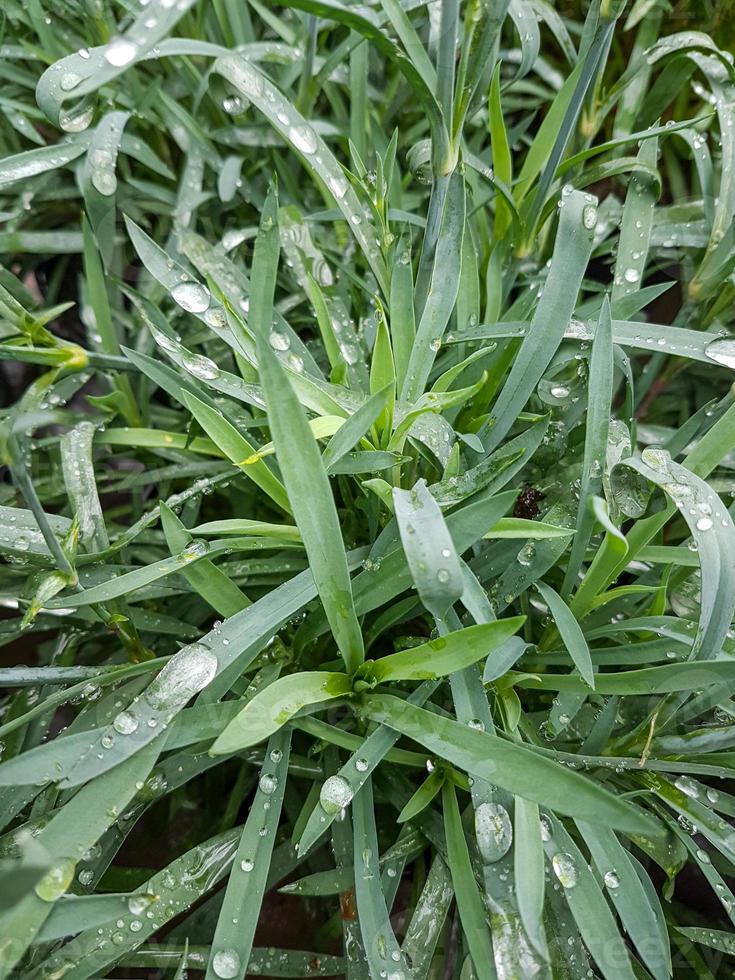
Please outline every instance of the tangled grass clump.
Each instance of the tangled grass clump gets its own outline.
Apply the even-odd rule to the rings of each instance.
[[[0,979],[55,980],[198,970],[209,980],[326,976],[360,980],[560,980],[735,976],[735,796],[727,790],[735,772],[735,403],[735,71],[732,54],[692,23],[692,5],[655,0],[592,0],[569,10],[546,0],[284,0],[6,1],[2,12],[0,156],[0,558],[3,709],[0,714]]]

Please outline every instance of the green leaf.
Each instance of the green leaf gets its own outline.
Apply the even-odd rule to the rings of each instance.
[[[287,778],[290,747],[290,731],[284,729],[272,736],[268,743],[256,793],[240,838],[212,940],[211,954],[207,967],[207,978],[221,977],[222,972],[228,972],[234,978],[243,978],[248,968],[259,913],[267,883],[272,854],[280,819]]]
[[[268,340],[278,255],[277,201],[272,190],[263,213],[253,264],[254,280],[259,287],[251,296],[251,322],[255,331],[259,372],[270,415],[269,420],[279,464],[325,612],[348,671],[352,671],[362,661],[364,654],[362,635],[353,604],[352,591],[340,526],[331,488],[316,443],[296,397]]]
[[[269,496],[278,507],[290,514],[291,509],[285,488],[265,463],[256,457],[253,462],[249,462],[256,454],[256,448],[244,438],[232,424],[218,411],[192,395],[182,392],[181,398],[186,406],[212,440],[232,462]]]
[[[448,865],[450,869],[455,896],[464,934],[472,957],[475,973],[480,980],[494,980],[493,953],[482,899],[475,880],[454,787],[447,779],[442,787]]]
[[[548,960],[548,953],[543,932],[543,913],[545,886],[544,869],[544,858],[538,804],[519,796],[515,798],[513,831],[514,837],[514,867],[516,892],[520,917],[527,935],[533,946],[543,959]]]
[[[395,488],[393,492],[394,510],[403,547],[413,580],[422,602],[433,616],[440,619],[445,615],[448,609],[461,595],[464,589],[461,567],[449,532],[438,504],[423,481],[418,481],[409,492]]]
[[[401,680],[431,680],[465,668],[491,653],[492,649],[501,645],[523,625],[526,617],[515,617],[484,624],[479,624],[455,631],[410,649],[375,660],[368,660],[358,671],[357,675],[379,683]]]
[[[626,947],[606,900],[601,891],[581,852],[559,821],[543,816],[547,830],[544,836],[544,849],[559,882],[564,891],[564,896],[584,942],[606,980],[632,980],[635,976]]]
[[[414,706],[393,696],[372,694],[363,698],[361,709],[369,718],[387,725],[422,744],[431,752],[473,775],[487,780],[528,799],[582,819],[582,813],[588,813],[601,824],[636,833],[657,835],[656,827],[649,817],[637,812],[628,804],[594,782],[535,753],[532,749],[511,743],[491,734],[478,731]]]
[[[594,689],[595,685],[595,678],[589,649],[583,633],[571,610],[560,596],[549,586],[539,580],[536,585],[548,607],[571,658],[585,683]]]
[[[225,728],[212,747],[212,754],[229,754],[260,742],[279,729],[304,707],[344,696],[351,692],[351,683],[347,675],[331,672],[303,672],[278,679],[253,699]]]
[[[438,770],[429,774],[400,812],[397,818],[397,823],[403,823],[411,820],[427,807],[441,790],[445,779],[445,774]]]
[[[483,536],[489,539],[539,539],[568,537],[575,533],[572,529],[561,527],[541,521],[518,518],[503,518]]]
[[[493,407],[491,415],[480,431],[487,453],[496,448],[514,423],[550,362],[563,337],[564,331],[571,317],[592,247],[592,234],[597,218],[596,200],[579,192],[573,191],[565,196],[546,288],[536,310],[529,332],[515,358],[509,375]]]
[[[451,176],[442,212],[438,244],[433,266],[428,297],[419,321],[413,341],[401,394],[404,400],[415,401],[424,391],[434,360],[455,304],[459,288],[461,245],[465,219],[465,190],[463,177],[457,171]]]

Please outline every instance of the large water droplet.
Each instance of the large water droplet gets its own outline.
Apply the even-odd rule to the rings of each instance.
[[[501,804],[487,802],[479,805],[475,811],[475,829],[477,842],[481,857],[484,863],[495,863],[507,853],[511,846],[513,837],[512,826],[508,812]]]
[[[287,334],[274,330],[269,334],[269,341],[270,345],[274,350],[285,351],[289,349],[290,344],[290,340]]]
[[[695,799],[699,798],[699,789],[695,781],[691,778],[687,776],[680,776],[675,781],[676,788],[689,797]]]
[[[717,363],[735,370],[735,338],[721,338],[711,342],[706,346],[705,351],[706,356]]]
[[[138,48],[136,44],[125,38],[121,37],[113,40],[105,49],[104,56],[108,63],[115,67],[123,67],[131,62],[136,56],[138,52]]]
[[[119,734],[128,735],[133,733],[137,730],[139,722],[137,718],[131,713],[127,711],[122,711],[113,719],[113,727]]]
[[[114,172],[108,169],[97,169],[91,171],[90,179],[92,184],[97,191],[104,196],[110,196],[115,193],[117,186],[117,179]]]
[[[94,104],[75,107],[71,111],[61,113],[59,119],[60,126],[65,132],[76,133],[84,131],[89,125],[92,120],[94,113]]]
[[[609,889],[613,890],[618,888],[620,883],[618,873],[613,869],[606,871],[603,877],[604,884]]]
[[[320,793],[320,802],[323,809],[329,814],[336,814],[348,805],[352,800],[354,793],[353,789],[347,779],[339,775],[335,775],[328,778],[322,786]]]
[[[318,144],[316,136],[313,130],[310,126],[304,124],[292,127],[288,131],[288,137],[296,149],[306,154],[313,154],[317,149]]]
[[[577,869],[573,857],[566,853],[561,852],[554,855],[552,859],[552,866],[557,878],[563,887],[567,889],[572,888],[577,884]]]
[[[220,376],[220,370],[216,363],[211,359],[203,355],[187,352],[182,356],[182,363],[187,372],[193,376],[201,380],[213,380]]]
[[[277,781],[276,777],[270,774],[264,774],[260,777],[259,786],[260,791],[266,795],[271,795],[277,790]]]
[[[211,304],[211,296],[208,288],[192,280],[186,280],[176,284],[171,291],[171,296],[178,305],[187,312],[196,313],[204,313]]]
[[[193,539],[182,551],[179,556],[182,561],[187,562],[201,558],[208,553],[210,547],[208,542],[203,539]]]
[[[582,217],[584,227],[589,230],[595,228],[597,221],[597,207],[592,204],[588,204],[583,208]]]
[[[218,663],[216,655],[202,644],[193,643],[179,651],[163,668],[149,686],[144,695],[146,701],[155,709],[175,708],[186,703],[192,696],[205,688],[216,675]]]
[[[237,952],[232,949],[224,949],[216,952],[213,957],[212,962],[212,967],[215,974],[222,980],[231,980],[239,974],[240,970],[240,958]]]
[[[60,81],[60,86],[63,91],[70,91],[79,85],[82,79],[79,75],[73,72],[67,72],[62,77]]]
[[[47,902],[54,902],[66,893],[73,880],[75,871],[75,862],[69,858],[59,861],[45,874],[35,886],[35,891],[39,898]]]
[[[151,903],[157,899],[154,894],[144,894],[134,894],[130,896],[127,903],[129,912],[133,915],[137,916],[142,915]]]
[[[327,186],[333,195],[337,200],[341,200],[347,192],[348,187],[348,183],[346,179],[340,175],[329,175],[326,179]]]
[[[239,96],[235,95],[224,97],[222,105],[224,111],[231,115],[237,115],[243,112],[244,107],[242,101]]]

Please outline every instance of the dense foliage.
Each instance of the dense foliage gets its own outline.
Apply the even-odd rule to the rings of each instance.
[[[735,742],[735,407],[730,389],[735,361],[735,72],[722,10],[705,12],[717,35],[697,31],[692,5],[649,0],[554,4],[545,0],[278,0],[4,0],[0,44],[0,400],[0,575],[3,706],[0,718],[0,976],[56,980],[198,969],[210,980],[339,975],[351,980],[643,978],[735,976],[735,795],[730,794]]]

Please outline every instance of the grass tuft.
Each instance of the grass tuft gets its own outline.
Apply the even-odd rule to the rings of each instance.
[[[735,70],[723,19],[690,3],[522,0],[379,0],[366,6],[329,0],[152,0],[148,2],[5,0],[0,41],[0,604],[0,980],[79,980],[115,975],[333,977],[361,980],[555,980],[735,976],[735,633],[735,403]]]

